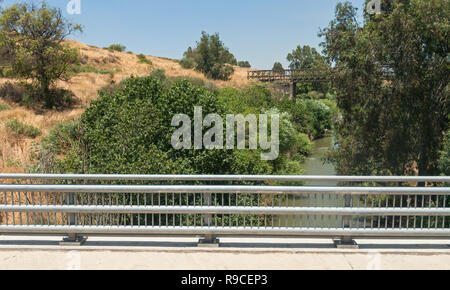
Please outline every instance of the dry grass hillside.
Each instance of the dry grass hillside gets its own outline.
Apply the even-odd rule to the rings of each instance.
[[[107,85],[132,76],[141,76],[148,75],[153,69],[164,69],[167,76],[182,76],[206,79],[203,75],[195,71],[182,68],[179,63],[173,60],[151,56],[146,56],[153,64],[141,63],[137,55],[126,52],[118,52],[90,46],[71,40],[67,41],[70,46],[78,48],[82,57],[82,64],[99,70],[95,72],[83,72],[76,75],[68,82],[59,82],[57,86],[72,91],[80,103],[76,107],[61,112],[53,111],[37,112],[4,99],[0,99],[0,173],[19,173],[24,171],[25,166],[30,163],[30,155],[33,143],[38,141],[43,136],[47,135],[50,129],[60,122],[70,121],[79,117],[92,100],[97,97],[97,91]],[[6,128],[5,123],[15,118],[25,124],[31,125],[41,130],[42,134],[39,138],[19,137],[13,134]],[[235,72],[230,81],[211,81],[218,87],[241,87],[248,84],[247,77],[248,69],[235,67]],[[16,80],[0,78],[0,85],[10,82],[15,82]]]

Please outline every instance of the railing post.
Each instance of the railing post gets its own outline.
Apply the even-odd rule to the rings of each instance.
[[[60,245],[65,246],[80,246],[84,244],[86,240],[86,238],[78,235],[78,234],[69,233],[63,240],[60,244]],[[67,213],[67,222],[69,226],[74,226],[78,225],[78,217],[76,213]],[[75,203],[75,193],[66,193],[65,197],[67,206],[68,205],[74,205]]]
[[[209,234],[205,234],[199,241],[198,246],[201,247],[219,247],[220,242],[219,239],[218,240],[216,236]],[[207,204],[205,205],[209,206],[211,205],[211,203],[212,193],[204,193],[203,196],[204,204],[201,205]],[[210,227],[212,223],[212,215],[210,214],[206,214],[205,217],[205,222],[204,226]]]
[[[358,246],[351,236],[343,236],[338,240],[334,241],[336,247],[339,248],[358,248]],[[347,207],[352,207],[352,200],[353,198],[351,194],[348,194],[344,195],[344,206]],[[343,216],[343,225],[344,229],[348,229],[351,228],[351,216]]]

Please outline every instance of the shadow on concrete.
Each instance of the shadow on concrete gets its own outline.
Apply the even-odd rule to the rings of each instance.
[[[394,249],[403,250],[401,249],[408,250],[449,250],[450,248],[450,244],[358,244],[360,249],[364,250],[368,250],[385,249],[385,250]]]
[[[193,242],[175,242],[153,241],[88,241],[83,245],[86,247],[127,247],[170,248],[197,248],[197,243]],[[259,243],[250,243],[229,242],[225,243],[221,243],[219,248],[259,249],[326,249],[335,249],[334,245],[331,243]],[[404,250],[450,250],[450,244],[377,244],[359,243],[359,248],[362,250],[387,250],[391,249]],[[59,241],[53,240],[0,240],[0,246],[55,246],[59,247]]]
[[[24,241],[26,240],[1,240],[0,242],[0,246],[59,246],[59,241],[41,240],[30,240]]]
[[[333,249],[336,247],[331,243],[329,244],[321,243],[320,244],[314,243],[262,243],[221,243],[220,246],[222,248],[264,248],[293,249]]]
[[[90,241],[88,240],[85,244],[85,246],[100,247],[102,246],[111,247],[154,247],[159,248],[157,247],[164,248],[197,248],[197,243],[191,242],[173,242],[151,241],[140,241],[136,242],[126,241]]]

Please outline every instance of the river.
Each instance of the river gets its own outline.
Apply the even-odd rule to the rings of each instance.
[[[310,156],[308,156],[306,160],[303,164],[304,169],[306,170],[305,175],[326,175],[330,176],[336,175],[336,171],[334,165],[330,163],[324,163],[323,159],[328,151],[334,146],[334,137],[326,137],[314,141],[314,147]],[[327,182],[313,183],[311,182],[306,184],[312,186],[314,185],[331,186],[336,186],[336,182]]]
[[[314,141],[314,147],[311,153],[302,165],[305,170],[305,175],[321,175],[332,176],[336,175],[335,165],[322,161],[328,151],[334,146],[334,137],[326,137]],[[275,219],[274,225],[277,225],[293,227],[333,227],[341,225],[343,220],[339,217],[333,216],[322,217],[312,216],[299,216],[295,217],[291,216],[280,216]],[[289,204],[301,207],[331,206],[332,207],[342,202],[336,195],[326,195],[308,194],[300,197],[296,196],[289,196]],[[337,182],[306,182],[305,186],[337,186]]]

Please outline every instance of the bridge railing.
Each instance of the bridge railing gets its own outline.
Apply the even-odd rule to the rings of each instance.
[[[298,82],[324,82],[328,81],[328,71],[324,70],[293,70],[287,69],[282,71],[264,70],[254,70],[248,71],[247,76],[249,80],[256,79],[263,82],[283,81]]]
[[[82,237],[94,235],[150,235],[165,236],[170,235],[203,237],[205,242],[214,243],[217,236],[266,236],[289,237],[302,236],[340,239],[343,243],[352,244],[352,238],[368,237],[375,238],[385,237],[408,238],[450,238],[450,187],[444,185],[450,183],[450,177],[356,177],[334,176],[327,177],[315,176],[251,176],[153,175],[18,175],[0,174],[0,201],[0,234],[47,234],[68,236],[67,242],[83,241]],[[304,186],[300,182],[338,182],[340,186]],[[418,182],[428,186],[419,187]]]

